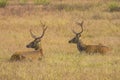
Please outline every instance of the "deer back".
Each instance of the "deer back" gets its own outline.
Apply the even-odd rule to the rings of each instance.
[[[101,45],[86,45],[85,50],[85,52],[90,54],[93,53],[94,54],[95,53],[106,54],[110,49],[108,47]]]

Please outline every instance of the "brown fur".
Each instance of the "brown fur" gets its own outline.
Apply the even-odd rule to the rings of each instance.
[[[43,54],[42,49],[41,50],[35,51],[26,51],[22,52],[24,51],[20,52],[16,52],[11,56],[10,60],[13,61],[17,61],[28,60],[32,61],[33,60],[38,60],[42,59]]]
[[[100,44],[96,45],[89,45],[83,44],[83,43],[79,41],[79,40],[78,38],[78,42],[74,43],[76,42],[72,42],[75,40],[70,40],[69,43],[73,43],[77,44],[77,47],[80,52],[83,51],[85,51],[87,53],[92,54],[96,53],[105,54],[109,51],[110,51],[110,48]]]
[[[100,45],[86,45],[85,50],[85,52],[90,54],[91,53],[95,53],[106,54],[110,49],[108,47]]]

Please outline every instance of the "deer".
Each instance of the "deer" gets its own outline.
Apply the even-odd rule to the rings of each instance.
[[[47,28],[45,24],[41,23],[42,25],[42,30],[43,30],[42,34],[38,37],[32,33],[32,31],[30,28],[30,32],[31,36],[34,40],[27,45],[25,46],[28,48],[32,48],[35,50],[31,51],[26,51],[16,52],[11,56],[10,61],[16,61],[29,60],[31,61],[36,60],[41,60],[42,58],[43,56],[44,58],[43,51],[41,44],[41,39],[42,39],[44,35],[46,30],[47,30]]]
[[[80,22],[82,23],[78,22],[75,23],[81,27],[81,31],[80,32],[76,32],[76,31],[72,29],[72,31],[75,35],[76,36],[67,42],[75,44],[77,45],[77,50],[78,48],[79,52],[84,52],[89,54],[93,54],[98,53],[105,55],[103,54],[109,53],[107,52],[111,49],[109,47],[105,46],[104,45],[100,43],[97,45],[88,45],[83,43],[81,39],[81,34],[82,34],[84,30],[83,29],[83,25],[84,21]]]

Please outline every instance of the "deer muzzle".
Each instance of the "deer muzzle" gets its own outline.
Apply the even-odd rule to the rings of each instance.
[[[28,45],[25,46],[28,48],[30,48],[30,46]]]
[[[68,40],[68,43],[72,43],[71,39],[69,42]]]

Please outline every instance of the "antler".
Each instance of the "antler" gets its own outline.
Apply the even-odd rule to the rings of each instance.
[[[32,32],[31,28],[30,30],[30,33],[32,38],[37,38]]]
[[[82,23],[76,22],[76,24],[80,25],[82,30],[80,30],[82,31],[78,33],[76,32],[72,29],[73,33],[76,34],[81,34],[83,31],[83,25],[84,21],[80,22]]]
[[[76,32],[75,32],[72,28],[72,32],[75,34],[79,34]]]
[[[43,24],[40,20],[40,22],[42,26],[43,32],[41,36],[37,38],[42,38],[44,35],[47,28],[45,24]]]
[[[44,27],[45,27],[45,23],[42,23],[40,19],[41,26],[42,25]]]
[[[82,30],[80,30],[82,31],[77,34],[81,34],[83,31],[83,25],[84,21],[80,22],[82,23],[76,22],[76,24],[80,25]]]
[[[45,25],[46,24],[43,24],[40,20],[40,22],[42,26],[43,31],[41,36],[39,37],[38,37],[33,34],[31,28],[30,31],[31,37],[35,39],[38,38],[39,38],[39,39],[43,37],[47,28]]]

